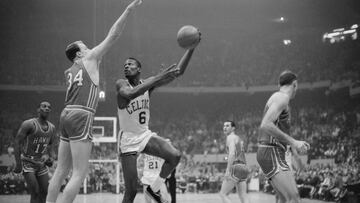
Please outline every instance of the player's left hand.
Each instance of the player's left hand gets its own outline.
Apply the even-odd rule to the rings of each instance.
[[[42,154],[41,161],[42,162],[44,162],[50,158],[48,154],[44,154],[43,156]]]
[[[50,167],[54,166],[53,165],[54,160],[52,158],[48,158],[44,163],[46,166]]]

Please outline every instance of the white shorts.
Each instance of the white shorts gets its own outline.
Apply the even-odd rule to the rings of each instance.
[[[142,184],[147,185],[151,185],[156,179],[159,175],[159,173],[155,173],[151,174],[147,173],[149,174],[143,174],[143,177],[142,175],[141,180]]]
[[[123,132],[119,132],[120,134],[120,149],[121,153],[135,152],[139,153],[143,151],[147,144],[150,138],[154,135],[156,135],[157,134],[149,130],[148,130],[143,133],[139,135],[135,135],[130,133]]]

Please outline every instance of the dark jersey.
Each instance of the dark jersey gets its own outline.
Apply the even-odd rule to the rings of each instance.
[[[70,68],[65,71],[65,75],[67,79],[67,85],[68,87],[66,93],[65,101],[65,105],[78,105],[87,107],[92,109],[95,111],[98,104],[98,86],[94,84],[89,75],[83,64],[82,60],[77,60]]]
[[[30,121],[34,126],[34,131],[26,136],[24,146],[23,144],[22,155],[23,155],[27,157],[32,157],[35,159],[40,159],[42,155],[46,153],[47,151],[47,146],[52,143],[51,142],[51,141],[55,135],[55,126],[51,123],[47,121],[48,127],[46,131],[42,129],[40,124],[36,118],[32,118],[34,119],[30,119]]]
[[[274,123],[280,130],[289,135],[290,135],[290,109],[289,104],[280,114],[278,117],[274,122]],[[265,143],[278,145],[281,144],[283,148],[284,147],[286,148],[287,143],[283,140],[279,140],[272,136],[264,133],[260,133],[258,139],[259,142],[261,143]],[[265,115],[269,108],[269,107],[270,106],[266,105],[264,110],[264,114],[262,115]]]
[[[246,164],[245,152],[244,147],[244,142],[239,136],[235,135],[228,135],[231,136],[235,136],[230,138],[232,139],[227,140],[230,142],[235,142],[235,159],[233,163],[234,164],[240,164],[238,163]],[[231,143],[227,143],[226,149],[229,154],[229,144]]]

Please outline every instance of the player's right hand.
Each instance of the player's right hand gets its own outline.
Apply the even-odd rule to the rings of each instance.
[[[310,149],[310,147],[309,143],[308,143],[304,141],[295,140],[293,144],[292,143],[292,148],[293,146],[295,150],[296,149],[299,153],[303,153]]]
[[[142,0],[134,0],[133,2],[129,4],[127,8],[131,10],[132,9],[133,9],[138,6],[142,4]]]
[[[21,173],[22,171],[22,164],[20,163],[16,163],[16,166],[13,172],[17,174]]]

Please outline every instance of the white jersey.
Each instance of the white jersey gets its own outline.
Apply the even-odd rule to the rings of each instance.
[[[135,137],[139,136],[143,134],[150,129],[148,127],[150,116],[150,106],[149,93],[147,90],[144,94],[137,97],[130,101],[126,108],[122,109],[118,109],[118,113],[120,129],[121,133],[126,137]],[[131,85],[129,87],[133,88]]]
[[[161,158],[145,154],[143,154],[144,164],[143,175],[141,179],[141,183],[149,185],[152,184],[158,176],[161,170],[161,168],[164,162],[165,161]]]

